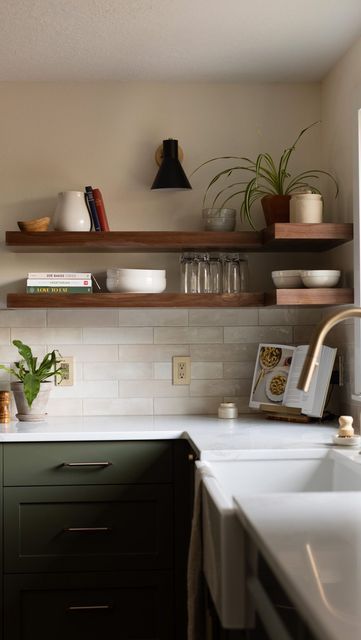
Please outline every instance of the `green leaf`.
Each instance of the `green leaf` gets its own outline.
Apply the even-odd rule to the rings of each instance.
[[[38,377],[32,373],[28,373],[24,378],[23,382],[24,386],[24,393],[28,404],[30,408],[34,400],[37,396],[39,392],[40,388],[40,381]]]
[[[226,175],[230,176],[233,171],[244,169],[244,167],[240,167],[236,166],[223,170],[215,175],[210,182],[207,187],[203,198],[203,208],[205,207],[207,196],[209,191],[214,184],[221,178]]]
[[[245,190],[243,189],[238,191],[237,191],[228,196],[225,200],[223,200],[221,205],[220,208],[224,208],[225,204],[226,204],[234,197],[243,193],[244,193]]]
[[[238,186],[243,184],[247,184],[246,180],[242,182],[240,182],[234,183],[225,187],[217,193],[212,203],[212,207],[214,207],[216,202],[218,199],[224,192],[234,188]],[[242,193],[245,191],[243,190],[240,191],[236,193]],[[219,207],[222,208],[223,208],[223,206]]]
[[[34,359],[32,353],[31,348],[23,343],[19,340],[13,340],[13,345],[16,346],[21,356],[25,361],[29,369],[29,371],[33,372],[34,368]],[[35,362],[35,367],[36,365],[36,360]]]
[[[210,163],[221,160],[240,160],[248,162],[252,162],[247,158],[239,156],[219,156],[221,157],[217,157],[211,158],[211,159],[204,162],[195,169],[193,171],[190,175],[190,178],[195,173],[201,168]]]
[[[5,370],[6,372],[11,374],[18,378],[21,382],[22,380],[19,374],[12,368],[8,367],[4,365],[0,365],[0,369]]]
[[[300,180],[305,181],[308,179],[319,179],[320,176],[325,175],[331,179],[335,186],[335,197],[336,199],[339,193],[339,189],[338,184],[335,178],[328,172],[321,170],[317,170],[313,169],[301,173],[294,177],[290,182],[287,188],[287,192],[294,190],[295,186]],[[309,185],[310,188],[313,188],[312,185]]]

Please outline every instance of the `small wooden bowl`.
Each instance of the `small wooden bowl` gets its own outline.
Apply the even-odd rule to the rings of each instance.
[[[41,218],[33,219],[25,221],[18,221],[17,223],[21,231],[28,232],[34,232],[47,231],[50,223],[50,217],[43,217]]]

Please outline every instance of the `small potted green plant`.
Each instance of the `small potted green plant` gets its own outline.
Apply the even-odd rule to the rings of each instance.
[[[17,417],[20,421],[37,421],[44,420],[46,406],[51,388],[51,384],[48,378],[59,376],[60,381],[63,376],[63,369],[59,366],[61,354],[56,350],[47,353],[39,364],[37,357],[34,357],[31,348],[23,343],[19,340],[13,340],[13,345],[17,348],[22,359],[14,363],[14,368],[0,365],[0,368],[6,371],[17,378],[17,381],[11,383],[11,388],[14,394],[15,402],[18,410]]]
[[[206,189],[203,200],[203,208],[216,183],[220,180],[227,180],[232,177],[231,184],[222,185],[221,189],[213,197],[211,207],[225,208],[232,199],[241,196],[240,215],[254,230],[255,228],[251,213],[251,208],[256,201],[261,199],[267,225],[276,222],[289,222],[289,201],[292,193],[310,190],[314,193],[320,193],[319,188],[313,183],[323,175],[330,178],[335,186],[336,198],[338,194],[338,185],[336,180],[329,172],[318,169],[310,169],[292,176],[288,167],[290,159],[299,141],[309,129],[319,123],[315,122],[301,130],[301,131],[292,145],[284,150],[278,161],[275,161],[269,153],[260,153],[255,160],[239,156],[225,156],[213,158],[203,163],[193,171],[193,174],[202,167],[215,161],[224,160],[242,160],[241,164],[234,165],[220,171],[213,177]],[[241,175],[244,179],[234,181],[234,175]]]

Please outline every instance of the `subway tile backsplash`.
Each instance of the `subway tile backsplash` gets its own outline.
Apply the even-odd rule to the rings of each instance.
[[[52,392],[48,407],[48,415],[128,415],[215,414],[221,401],[236,401],[240,412],[249,413],[248,403],[258,342],[278,342],[288,344],[301,344],[321,318],[321,311],[316,309],[255,309],[94,309],[4,310],[0,312],[0,362],[9,364],[19,354],[11,345],[12,339],[19,339],[31,345],[35,354],[41,357],[46,351],[56,348],[62,355],[75,357],[75,385],[71,387],[56,387]],[[191,384],[187,386],[172,385],[172,359],[174,355],[191,355]],[[0,388],[7,388],[9,381],[7,374],[0,374]]]

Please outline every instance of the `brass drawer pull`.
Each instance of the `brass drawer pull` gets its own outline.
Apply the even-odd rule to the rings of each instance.
[[[103,605],[70,605],[67,607],[67,611],[76,611],[105,610],[109,610],[113,608],[113,604],[105,604]]]
[[[83,467],[99,467],[104,468],[112,465],[112,462],[107,461],[105,462],[63,462],[62,465],[64,467],[80,468]]]
[[[63,529],[63,532],[76,533],[107,533],[112,531],[112,527],[68,527]]]

